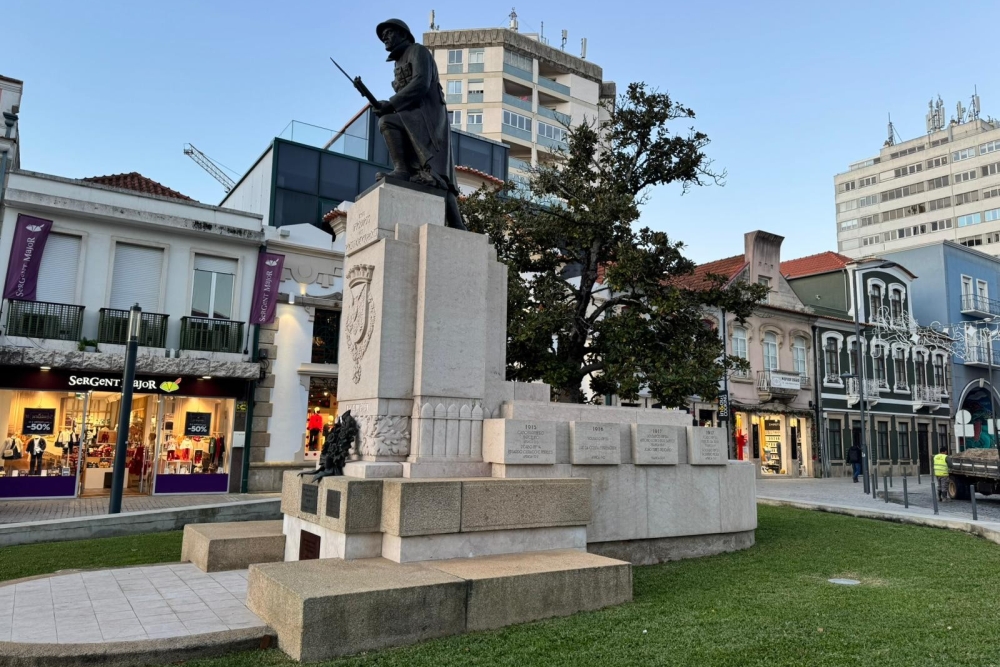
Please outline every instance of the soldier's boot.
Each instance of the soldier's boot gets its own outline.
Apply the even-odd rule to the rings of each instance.
[[[392,172],[387,173],[381,172],[376,172],[376,179],[381,180],[388,177],[405,181],[411,180],[411,173],[408,167],[405,139],[402,132],[398,129],[380,124],[380,128],[386,143],[389,155],[394,168]]]

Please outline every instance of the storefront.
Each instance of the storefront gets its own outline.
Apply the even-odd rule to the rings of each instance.
[[[0,433],[5,437],[0,452],[0,498],[49,498],[110,495],[121,403],[121,374],[22,367],[4,367],[0,373]],[[133,400],[129,416],[124,493],[133,494],[228,493],[233,444],[242,446],[244,433],[237,431],[237,404],[247,396],[246,380],[203,377],[172,377],[139,375],[135,378]]]
[[[758,467],[758,475],[763,477],[778,476],[812,476],[816,467],[812,442],[812,420],[806,415],[792,412],[782,413],[768,413],[740,410],[734,406],[735,426],[734,426],[738,459],[753,461]]]

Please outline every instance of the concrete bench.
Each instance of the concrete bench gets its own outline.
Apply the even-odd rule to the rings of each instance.
[[[282,520],[199,524],[188,524],[184,528],[181,560],[191,562],[205,572],[245,569],[252,564],[280,562],[284,559],[285,537],[282,532]]]

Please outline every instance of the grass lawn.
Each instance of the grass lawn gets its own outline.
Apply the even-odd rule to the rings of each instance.
[[[762,505],[756,547],[739,553],[635,569],[635,602],[617,608],[482,633],[454,637],[329,663],[339,667],[388,666],[509,665],[519,667],[565,665],[791,666],[866,665],[877,667],[928,665],[1000,665],[1000,614],[996,608],[1000,571],[1000,546],[964,534]],[[17,547],[0,552],[0,577],[25,576],[24,567],[15,575],[8,574],[13,562],[44,557],[54,570],[85,558],[89,565],[171,560],[179,557],[179,534],[102,541],[116,546],[103,560],[93,551],[100,542]],[[185,663],[185,667],[244,667],[294,664],[277,651],[236,654],[216,659]],[[854,587],[834,586],[825,581],[832,577],[860,578],[864,585]]]

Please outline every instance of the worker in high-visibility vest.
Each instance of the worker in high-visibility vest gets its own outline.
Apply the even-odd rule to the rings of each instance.
[[[935,455],[933,460],[934,468],[934,475],[937,482],[938,501],[942,501],[947,499],[948,478],[949,473],[947,463],[947,456],[948,450],[946,446],[941,446],[939,454]]]

